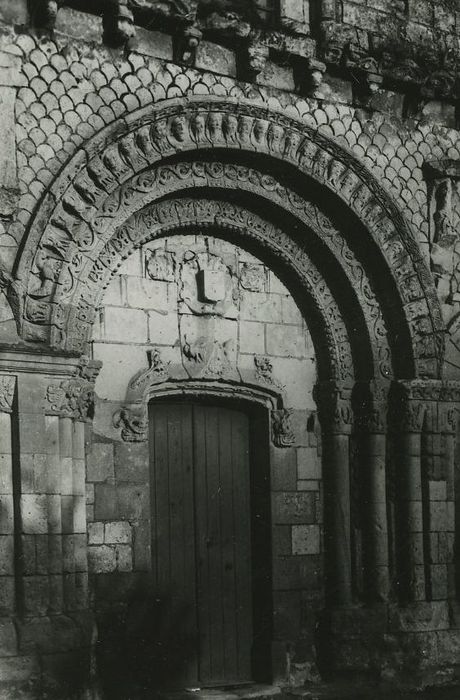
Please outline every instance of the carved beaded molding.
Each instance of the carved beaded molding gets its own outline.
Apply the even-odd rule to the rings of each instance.
[[[88,141],[66,166],[44,197],[32,222],[17,270],[17,279],[11,292],[18,296],[18,285],[24,296],[15,301],[20,331],[25,339],[44,342],[61,349],[82,350],[89,336],[95,307],[87,286],[87,275],[105,244],[128,217],[158,197],[162,184],[166,194],[171,168],[151,169],[153,165],[180,152],[210,150],[237,151],[246,158],[257,153],[260,168],[263,154],[290,164],[342,199],[362,223],[378,246],[386,263],[386,274],[392,277],[407,324],[417,376],[438,377],[443,357],[444,339],[441,312],[430,274],[407,224],[398,208],[365,167],[346,151],[309,127],[281,114],[236,100],[190,98],[186,100],[173,100],[158,107],[147,107],[123,118]],[[187,186],[193,189],[206,184],[198,172],[188,176]],[[227,174],[228,179],[237,178],[241,166],[234,164]],[[271,178],[265,171],[259,193]],[[291,202],[287,208],[290,215],[298,215]],[[292,240],[291,244],[301,256],[302,248]],[[334,250],[334,257],[338,263],[341,256]],[[78,313],[75,301],[82,300]],[[166,182],[158,181],[159,172]]]

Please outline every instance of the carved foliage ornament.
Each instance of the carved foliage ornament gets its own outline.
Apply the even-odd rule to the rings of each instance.
[[[46,399],[49,405],[46,412],[52,414],[72,418],[76,420],[85,421],[92,417],[94,405],[94,393],[93,384],[79,379],[69,379],[56,384],[49,385],[46,392]]]
[[[121,436],[124,442],[142,442],[147,439],[148,425],[148,419],[144,405],[133,407],[123,407],[114,414],[113,419],[113,424],[115,428],[121,429]]]

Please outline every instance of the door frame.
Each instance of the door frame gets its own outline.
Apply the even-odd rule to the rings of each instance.
[[[144,393],[144,404],[148,412],[150,404],[179,400],[204,402],[209,405],[216,404],[237,408],[248,413],[251,427],[257,438],[250,440],[250,483],[252,547],[259,549],[261,541],[265,551],[259,551],[256,560],[265,561],[270,570],[265,572],[265,576],[269,578],[263,596],[256,590],[257,576],[252,573],[253,619],[253,642],[252,663],[255,682],[269,683],[273,682],[272,661],[273,629],[273,561],[271,509],[270,505],[272,492],[270,476],[271,472],[271,411],[279,409],[283,406],[282,396],[276,387],[267,387],[219,382],[205,381],[188,381],[166,382],[152,386]],[[258,527],[260,520],[255,518],[257,461],[258,457],[254,448],[261,438],[266,446],[265,457],[268,484],[266,489],[267,507],[267,517],[269,521],[269,538],[262,539]],[[254,552],[251,558],[254,565]]]

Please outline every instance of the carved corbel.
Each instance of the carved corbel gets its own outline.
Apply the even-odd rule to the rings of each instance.
[[[282,448],[291,447],[295,442],[295,434],[293,428],[291,419],[292,413],[292,409],[284,409],[273,410],[271,415],[272,417],[272,439],[274,446]]]
[[[261,43],[255,42],[249,42],[247,49],[247,55],[246,76],[249,81],[255,80],[259,74],[263,72],[266,66],[267,61],[269,57],[269,48]]]
[[[318,99],[324,99],[330,91],[329,86],[323,82],[324,75],[326,71],[326,64],[312,57],[305,60],[299,60],[297,66],[295,66],[295,74],[299,92]]]
[[[128,5],[128,0],[109,0],[103,14],[103,38],[105,43],[114,48],[124,47],[135,35],[135,30],[133,13]]]
[[[146,414],[145,405],[133,407],[123,407],[114,413],[113,418],[113,423],[114,427],[121,430],[121,437],[124,442],[142,442],[147,439],[148,427],[148,419]]]
[[[355,62],[349,62],[353,81],[354,101],[362,106],[369,106],[373,96],[376,94],[381,87],[383,82],[383,77],[381,73],[380,68],[375,58],[366,56]]]
[[[30,2],[29,4],[31,8],[30,12],[33,25],[38,29],[50,32],[53,32],[55,25],[59,8],[63,5],[63,0],[35,0],[35,2]]]
[[[313,395],[318,407],[318,413],[323,432],[333,434],[350,434],[353,427],[354,417],[352,407],[352,386],[340,380],[334,381],[324,381],[315,385]]]
[[[195,65],[197,49],[202,38],[203,34],[197,24],[191,24],[193,25],[186,26],[176,37],[174,54],[175,52],[175,61],[182,64],[193,67]]]

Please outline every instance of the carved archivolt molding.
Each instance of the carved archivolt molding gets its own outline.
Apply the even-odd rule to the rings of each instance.
[[[255,242],[277,256],[298,280],[321,320],[325,337],[323,346],[319,345],[317,352],[320,371],[324,367],[324,374],[345,378],[353,376],[353,360],[348,333],[339,308],[320,272],[310,259],[306,251],[295,246],[283,231],[255,214],[233,203],[199,198],[174,200],[157,203],[137,213],[118,229],[100,252],[88,274],[86,287],[72,323],[74,333],[83,325],[82,333],[86,333],[87,316],[89,309],[100,305],[104,289],[120,264],[119,250],[123,250],[124,255],[129,255],[134,248],[149,240],[189,226],[199,226],[201,230],[213,229],[217,224],[221,233],[225,232],[234,239],[235,235]],[[382,352],[383,362],[380,371],[387,372],[389,349]],[[380,348],[385,337],[380,333],[378,337]]]
[[[75,156],[50,189],[35,217],[18,268],[18,277],[27,287],[25,315],[18,320],[25,338],[49,342],[58,347],[71,346],[69,330],[75,321],[74,315],[59,298],[76,285],[98,255],[98,248],[113,234],[114,212],[122,210],[129,216],[126,206],[134,192],[144,192],[146,201],[136,196],[136,206],[140,208],[153,199],[152,188],[156,190],[161,184],[152,165],[179,152],[212,148],[258,154],[265,154],[291,165],[312,178],[341,198],[362,223],[376,243],[387,263],[386,273],[392,277],[399,294],[411,341],[416,364],[415,372],[420,375],[437,376],[443,352],[442,318],[429,271],[400,211],[367,170],[343,149],[309,127],[281,114],[270,113],[264,108],[227,100],[193,100],[174,102],[160,108],[149,107],[131,115],[87,143],[85,157]],[[191,188],[201,183],[198,172],[188,181]],[[92,304],[88,301],[87,325],[91,324]],[[167,181],[170,171],[163,167],[162,175]],[[237,176],[240,166],[233,165],[233,171]]]

